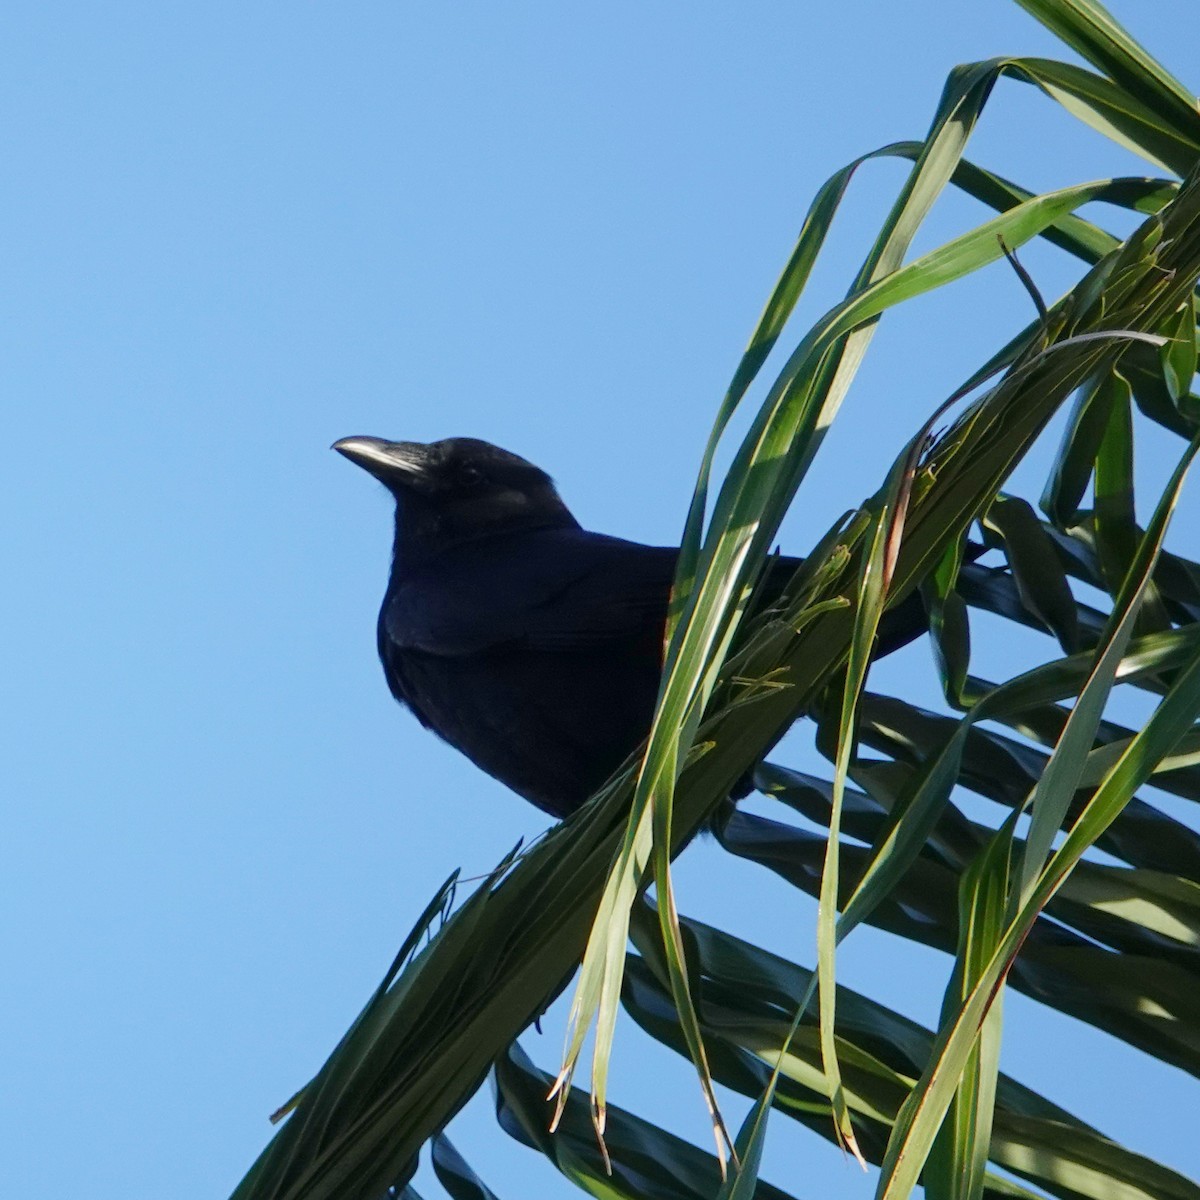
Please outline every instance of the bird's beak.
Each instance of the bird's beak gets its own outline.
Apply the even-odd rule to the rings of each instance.
[[[424,444],[409,442],[390,442],[376,437],[356,436],[339,439],[331,447],[389,487],[417,487],[428,478],[429,450]]]

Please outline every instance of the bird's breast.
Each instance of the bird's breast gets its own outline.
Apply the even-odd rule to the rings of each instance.
[[[657,691],[660,664],[653,646],[629,645],[587,651],[549,652],[510,647],[448,658],[412,648],[395,654],[384,667],[394,691],[425,725],[489,774],[552,815],[561,818],[578,808],[642,742],[648,729]]]

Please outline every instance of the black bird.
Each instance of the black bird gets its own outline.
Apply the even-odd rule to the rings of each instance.
[[[349,436],[332,447],[382,482],[396,498],[393,562],[377,626],[379,655],[390,690],[418,719],[488,773],[549,814],[561,819],[580,807],[644,739],[652,719],[662,660],[663,634],[678,548],[650,546],[584,530],[562,502],[549,475],[525,459],[481,440],[456,437],[428,444]],[[899,608],[905,626],[887,631],[885,650],[912,639],[926,627],[918,603]],[[772,574],[782,586],[799,563],[780,559]]]

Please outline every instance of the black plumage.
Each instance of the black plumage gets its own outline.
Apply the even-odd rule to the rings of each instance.
[[[378,649],[389,688],[418,719],[488,773],[557,819],[576,810],[644,739],[652,717],[660,673],[664,626],[678,549],[645,545],[584,530],[567,509],[545,472],[516,455],[477,439],[452,438],[427,445],[352,436],[333,447],[385,484],[397,499],[392,570],[378,621]],[[892,620],[891,643],[907,640],[923,629],[923,614],[909,607],[902,633]],[[772,573],[783,585],[798,560],[780,560]]]

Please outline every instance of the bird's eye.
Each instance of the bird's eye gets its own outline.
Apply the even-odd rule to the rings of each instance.
[[[459,484],[466,486],[476,485],[482,481],[483,473],[477,466],[466,462],[456,469],[456,479]]]

